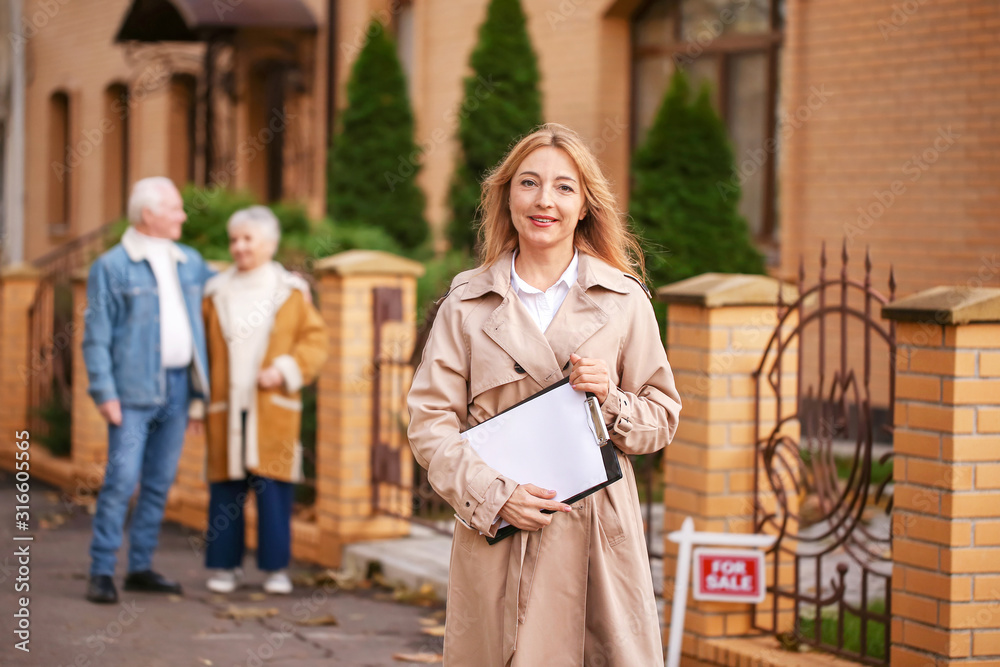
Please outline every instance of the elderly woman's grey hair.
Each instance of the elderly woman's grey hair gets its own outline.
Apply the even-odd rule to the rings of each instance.
[[[257,205],[236,211],[229,219],[227,225],[227,231],[230,235],[234,228],[247,224],[256,226],[263,235],[277,243],[280,239],[280,223],[272,211],[266,206]]]
[[[165,190],[177,188],[168,177],[157,176],[140,179],[132,187],[127,206],[127,217],[130,223],[134,225],[140,223],[142,219],[142,210],[147,209],[158,212],[163,202]]]

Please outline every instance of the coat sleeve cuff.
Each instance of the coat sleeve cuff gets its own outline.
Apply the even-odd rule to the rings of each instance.
[[[484,466],[467,486],[455,508],[459,517],[469,525],[484,534],[493,536],[497,529],[496,518],[500,510],[517,487],[516,483],[499,475],[495,470]]]
[[[284,379],[286,388],[289,393],[293,393],[299,391],[303,385],[303,377],[298,364],[292,356],[288,355],[282,355],[277,357],[272,361],[272,365],[280,371]]]
[[[626,435],[632,428],[631,416],[632,412],[631,400],[627,394],[616,387],[612,386],[607,398],[601,407],[602,414],[609,429],[620,435]]]
[[[484,534],[491,538],[495,537],[501,523],[498,519],[500,510],[511,496],[517,487],[517,483],[505,477],[498,477],[488,489],[485,500],[477,509],[473,516],[473,525]]]
[[[205,404],[203,400],[198,398],[190,400],[188,414],[190,420],[204,420],[205,416]]]
[[[109,401],[116,400],[120,400],[119,397],[115,391],[110,389],[100,389],[92,387],[89,392],[95,403],[98,407]]]

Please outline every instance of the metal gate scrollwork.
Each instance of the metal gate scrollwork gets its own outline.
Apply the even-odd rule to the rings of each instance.
[[[757,607],[753,626],[779,636],[786,645],[808,644],[865,664],[889,665],[891,610],[891,497],[886,492],[891,480],[891,448],[875,441],[891,437],[895,328],[883,325],[875,308],[891,301],[896,287],[890,270],[888,299],[871,286],[872,263],[866,253],[863,283],[848,278],[848,255],[845,241],[840,277],[827,278],[826,248],[822,252],[818,282],[807,288],[803,263],[799,265],[798,298],[793,304],[778,303],[777,325],[756,371],[754,509],[755,531],[778,536],[767,557],[769,599]],[[873,384],[873,353],[878,346],[886,349],[888,378]],[[885,423],[877,426],[876,408],[887,408]],[[840,349],[827,349],[827,338],[837,337]],[[873,388],[881,388],[884,396],[873,398]]]

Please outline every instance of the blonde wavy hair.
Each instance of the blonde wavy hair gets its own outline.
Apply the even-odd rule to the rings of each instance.
[[[577,133],[561,124],[547,123],[521,139],[483,181],[479,210],[482,223],[479,230],[479,259],[482,267],[488,267],[518,247],[518,235],[511,218],[509,206],[511,183],[521,162],[535,150],[542,147],[553,147],[563,150],[575,164],[580,174],[586,215],[578,224],[575,231],[574,244],[579,251],[599,258],[615,268],[633,275],[645,283],[646,279],[644,257],[638,241],[629,229],[626,217],[618,208],[615,196],[596,158]]]

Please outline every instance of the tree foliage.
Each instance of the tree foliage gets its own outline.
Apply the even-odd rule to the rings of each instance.
[[[634,182],[629,211],[636,230],[644,240],[650,279],[657,287],[707,272],[764,273],[764,260],[752,243],[746,221],[738,210],[741,189],[731,181],[734,170],[733,154],[724,124],[712,106],[709,88],[705,85],[695,96],[683,71],[678,69],[673,77],[661,107],[643,143],[634,155],[632,175]]]
[[[378,20],[373,20],[368,31],[369,38],[354,64],[347,87],[348,107],[342,112],[341,129],[331,150],[328,174],[328,210],[337,223],[357,223],[381,227],[404,248],[414,248],[425,241],[429,231],[424,215],[425,197],[415,181],[420,168],[420,150],[414,140],[414,119],[407,93],[406,80],[393,43]]]
[[[454,248],[473,248],[479,223],[476,212],[480,197],[480,184],[483,178],[503,157],[515,141],[543,122],[537,60],[527,30],[525,17],[519,0],[491,0],[484,23],[480,26],[478,42],[470,57],[471,74],[464,81],[465,95],[461,108],[458,135],[461,149],[449,193],[451,217],[447,235]]]

